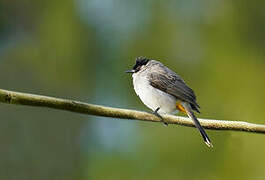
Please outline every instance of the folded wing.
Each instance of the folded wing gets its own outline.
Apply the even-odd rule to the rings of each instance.
[[[196,101],[196,97],[193,90],[187,86],[183,79],[174,72],[166,67],[162,64],[158,62],[156,69],[156,71],[150,71],[153,72],[148,75],[150,84],[154,87],[169,94],[170,94],[180,100],[187,102],[191,105],[192,109],[198,112],[199,112],[199,106]]]

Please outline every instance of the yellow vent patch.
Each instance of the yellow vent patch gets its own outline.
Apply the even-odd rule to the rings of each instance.
[[[176,108],[183,113],[187,114],[186,113],[186,110],[185,109],[182,105],[181,102],[177,102],[176,104]]]

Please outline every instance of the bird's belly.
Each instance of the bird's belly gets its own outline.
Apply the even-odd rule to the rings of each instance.
[[[134,90],[135,88],[136,93],[140,98],[141,100],[146,106],[154,111],[158,108],[160,108],[158,112],[161,113],[165,113],[169,114],[173,113],[177,111],[176,106],[177,99],[173,96],[162,91],[150,85],[149,82],[145,82],[140,84],[134,85]]]

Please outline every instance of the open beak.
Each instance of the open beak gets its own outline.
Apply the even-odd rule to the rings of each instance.
[[[135,70],[131,69],[133,70],[128,70],[124,72],[126,73],[135,73]]]

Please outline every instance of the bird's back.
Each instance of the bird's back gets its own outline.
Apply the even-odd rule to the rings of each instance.
[[[182,78],[173,71],[159,62],[154,60],[151,60],[148,64],[148,70],[149,68],[148,74],[147,76],[151,85],[156,88],[173,96],[185,102],[189,102],[192,108],[192,109],[197,111],[198,113],[199,111],[199,106],[196,101],[196,97],[194,91],[189,87],[187,85]]]

